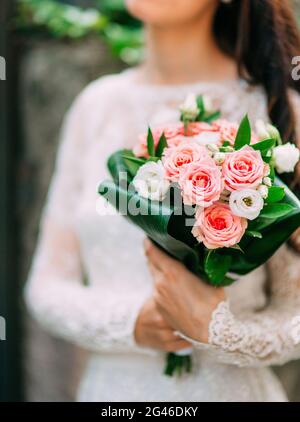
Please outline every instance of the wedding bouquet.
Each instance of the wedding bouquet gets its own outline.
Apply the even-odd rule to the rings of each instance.
[[[138,226],[158,245],[171,255],[179,260],[203,280],[215,286],[226,286],[266,262],[300,225],[300,202],[287,186],[277,176],[286,172],[293,172],[299,158],[299,150],[291,143],[282,144],[281,135],[275,127],[260,121],[256,123],[256,130],[252,131],[246,115],[239,125],[220,118],[220,113],[212,111],[208,99],[202,96],[190,95],[180,108],[180,122],[173,124],[149,129],[147,134],[141,135],[133,150],[122,150],[115,153],[108,159],[108,167],[114,181],[101,182],[99,193],[121,213]],[[170,375],[177,369],[190,369],[190,357],[169,354],[166,373]]]

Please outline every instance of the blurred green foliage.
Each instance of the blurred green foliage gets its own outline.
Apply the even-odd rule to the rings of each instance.
[[[108,44],[114,53],[118,55],[122,60],[128,64],[135,64],[139,62],[143,55],[143,30],[141,24],[130,16],[127,12],[124,6],[124,0],[97,0],[94,7],[84,8],[77,6],[62,3],[55,0],[18,0],[18,8],[15,22],[17,30],[29,36],[39,36],[44,35],[51,36],[55,38],[74,39],[79,39],[91,35],[101,36]]]

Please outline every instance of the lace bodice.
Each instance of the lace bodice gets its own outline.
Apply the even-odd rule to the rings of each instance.
[[[143,304],[152,293],[152,281],[148,271],[142,245],[144,235],[139,229],[115,213],[106,217],[100,215],[104,200],[97,196],[97,186],[100,180],[109,177],[106,167],[107,157],[117,149],[133,146],[139,133],[143,132],[147,126],[178,120],[177,106],[190,91],[209,95],[212,99],[214,107],[220,108],[224,117],[238,122],[247,111],[252,122],[259,118],[267,119],[265,94],[261,88],[249,86],[243,81],[201,83],[177,87],[166,87],[139,85],[135,80],[135,70],[129,70],[119,75],[105,77],[91,84],[77,99],[66,117],[56,166],[42,220],[40,237],[26,290],[26,300],[36,318],[50,331],[92,351],[151,354],[156,352],[138,347],[135,343],[133,333],[136,318]],[[228,301],[221,303],[212,315],[209,333],[209,344],[205,345],[193,341],[195,348],[204,349],[218,361],[243,366],[257,366],[281,363],[300,356],[300,261],[298,256],[285,245],[277,253],[266,265],[244,277],[227,289]],[[293,95],[294,101],[299,102],[298,96]]]

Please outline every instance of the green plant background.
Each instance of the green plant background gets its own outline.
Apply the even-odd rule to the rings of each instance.
[[[54,0],[18,0],[18,5],[17,16],[14,23],[17,31],[29,36],[40,37],[47,36],[64,39],[78,39],[92,35],[102,37],[110,47],[113,53],[119,56],[125,63],[130,65],[138,63],[143,58],[143,30],[141,24],[127,13],[124,6],[124,0],[100,0],[80,2],[80,4],[84,3],[86,7]]]

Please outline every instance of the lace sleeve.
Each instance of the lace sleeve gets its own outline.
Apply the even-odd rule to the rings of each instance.
[[[207,345],[193,341],[193,345],[197,348],[207,350],[212,357],[221,362],[243,366],[259,366],[278,365],[300,357],[300,256],[284,244],[268,262],[268,268],[271,284],[271,295],[269,304],[262,310],[239,318],[232,313],[229,302],[221,302],[213,313],[209,328],[209,340]]]
[[[84,99],[80,98],[75,104],[66,119],[62,139],[55,170],[42,220],[39,240],[28,282],[25,288],[25,299],[29,308],[38,321],[47,329],[54,334],[60,336],[88,349],[94,351],[140,349],[135,343],[133,334],[136,318],[141,306],[141,300],[137,292],[128,292],[125,298],[119,297],[116,291],[110,292],[109,287],[102,289],[97,286],[86,286],[83,281],[83,274],[81,263],[80,245],[76,234],[74,217],[79,198],[81,187],[81,162],[84,134],[80,125],[84,119],[83,114],[85,108]]]

